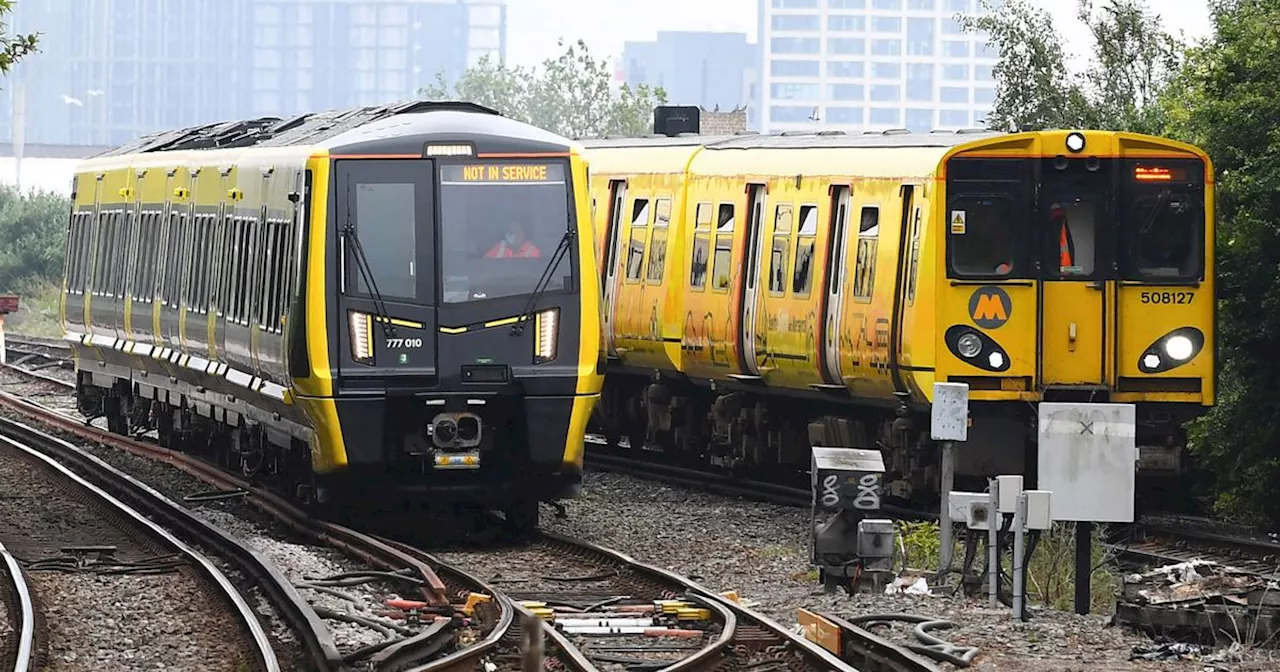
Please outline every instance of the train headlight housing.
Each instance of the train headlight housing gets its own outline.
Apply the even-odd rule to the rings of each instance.
[[[558,309],[551,309],[537,313],[535,320],[535,329],[534,358],[535,364],[545,363],[555,359],[557,350],[558,332]]]
[[[1149,374],[1161,373],[1182,365],[1192,360],[1198,355],[1205,345],[1205,336],[1199,329],[1192,327],[1181,327],[1164,335],[1145,349],[1138,361],[1138,367],[1141,372]]]
[[[349,311],[349,325],[352,357],[357,363],[372,364],[374,359],[372,328],[373,317],[369,314],[355,311]]]
[[[1066,146],[1069,151],[1073,153],[1078,153],[1084,150],[1086,143],[1085,138],[1082,133],[1072,132],[1066,136]]]
[[[976,368],[994,373],[1003,373],[1011,368],[1011,361],[1008,353],[990,336],[967,325],[953,325],[944,333],[944,342],[950,353]]]

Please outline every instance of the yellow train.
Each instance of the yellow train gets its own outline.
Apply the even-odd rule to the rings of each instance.
[[[76,172],[62,304],[64,328],[76,354],[80,410],[101,417],[118,433],[157,432],[164,445],[208,454],[229,469],[273,482],[308,502],[449,501],[503,508],[517,525],[536,524],[537,502],[572,496],[580,489],[583,433],[601,387],[599,274],[589,230],[588,170],[578,144],[475,105],[419,102],[217,124],[156,134],[83,162]]]
[[[878,133],[821,132],[723,137],[659,137],[585,142],[591,163],[594,225],[602,267],[608,371],[598,421],[615,449],[624,443],[744,471],[806,473],[811,445],[879,448],[884,453],[889,495],[935,492],[937,450],[929,450],[929,407],[935,382],[966,382],[970,388],[972,426],[957,465],[957,477],[1034,472],[1035,404],[1044,400],[1137,403],[1140,467],[1146,474],[1178,472],[1186,443],[1181,424],[1214,404],[1213,170],[1208,156],[1196,147],[1145,135],[1097,131]]]

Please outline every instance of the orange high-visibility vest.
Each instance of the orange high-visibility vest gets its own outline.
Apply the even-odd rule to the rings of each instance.
[[[1070,249],[1067,224],[1064,222],[1061,227],[1060,236],[1060,267],[1069,267],[1073,266],[1072,253]]]
[[[532,257],[540,257],[540,251],[531,241],[525,240],[518,249],[513,249],[504,239],[491,248],[485,256],[489,258]]]

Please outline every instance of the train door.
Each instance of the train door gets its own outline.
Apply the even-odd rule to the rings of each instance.
[[[827,267],[825,275],[823,329],[822,339],[823,343],[824,377],[829,384],[843,387],[840,359],[840,337],[843,308],[842,298],[846,275],[847,244],[850,195],[850,186],[833,186],[832,194],[831,224],[829,234]]]
[[[759,292],[760,260],[762,255],[763,239],[762,232],[766,197],[764,185],[749,185],[748,190],[748,210],[749,214],[745,236],[745,257],[741,311],[739,325],[739,336],[742,370],[753,376],[760,376],[756,353],[756,315],[758,311]]]
[[[618,282],[620,238],[626,193],[626,182],[620,180],[610,181],[610,202],[605,233],[604,255],[602,266],[603,318],[606,352],[611,356],[616,356],[616,351],[613,326],[614,322]]]
[[[1037,211],[1041,244],[1042,273],[1040,309],[1041,385],[1103,385],[1106,381],[1106,282],[1112,255],[1113,227],[1106,225],[1112,221],[1112,161],[1091,167],[1086,161],[1064,161],[1049,159],[1041,165],[1042,185]]]

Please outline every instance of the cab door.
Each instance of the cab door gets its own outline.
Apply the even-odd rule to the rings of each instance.
[[[741,366],[745,374],[752,376],[760,376],[756,348],[756,316],[759,310],[759,291],[761,260],[763,248],[763,238],[762,233],[766,198],[764,185],[749,185],[748,190],[748,225],[744,235],[746,264],[742,277],[742,300],[739,325],[739,335]]]
[[[1040,344],[1040,386],[1103,386],[1107,383],[1108,281],[1114,277],[1114,210],[1112,179],[1113,162],[1081,159],[1046,159],[1040,167],[1042,187],[1038,198],[1037,217],[1041,251]]]
[[[603,310],[603,328],[607,354],[616,358],[617,354],[614,335],[615,311],[619,279],[620,258],[619,245],[626,194],[626,182],[620,180],[610,181],[610,204],[608,210],[608,219],[605,227],[602,266]]]

